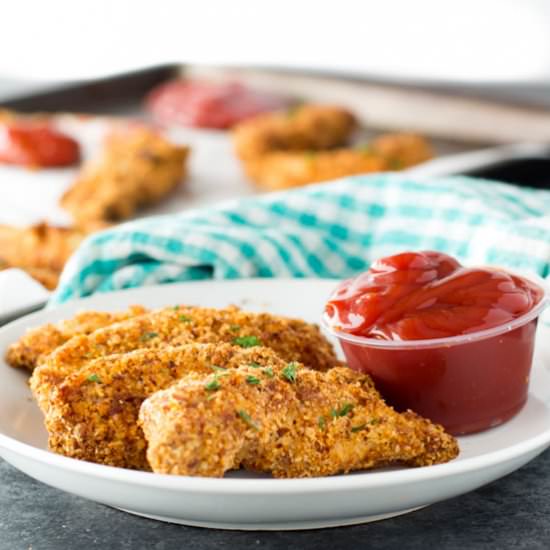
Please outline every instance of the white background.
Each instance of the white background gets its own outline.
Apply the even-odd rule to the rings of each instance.
[[[389,78],[441,81],[540,83],[550,81],[550,2],[543,0],[241,0],[160,1],[98,0],[91,1],[19,0],[0,0],[2,27],[0,35],[0,76],[47,80],[89,78],[129,69],[167,62],[186,62],[221,65],[227,64],[300,67],[372,75]]]

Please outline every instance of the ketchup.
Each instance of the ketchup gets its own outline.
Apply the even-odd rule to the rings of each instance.
[[[376,261],[369,270],[356,278],[345,281],[332,295],[326,307],[329,323],[335,328],[354,335],[389,340],[412,340],[441,338],[472,333],[508,323],[532,309],[543,297],[542,289],[525,279],[497,269],[485,268],[464,268],[453,258],[445,254],[431,251],[419,252],[407,252]]]
[[[370,374],[383,397],[399,411],[410,409],[444,426],[450,433],[461,434],[477,432],[503,423],[519,412],[527,400],[538,315],[543,306],[544,289],[522,277],[493,268],[467,268],[448,255],[429,251],[416,253],[407,252],[379,260],[365,273],[344,282],[334,291],[326,306],[324,323],[338,337],[350,368]]]
[[[80,157],[79,145],[74,139],[44,124],[18,123],[8,123],[0,124],[0,163],[19,165],[30,167],[50,167],[71,165],[77,162]]]
[[[216,83],[212,82],[177,79],[160,85],[151,92],[146,100],[147,107],[159,122],[169,125],[173,124],[186,126],[221,129],[229,128],[241,121],[261,113],[283,108],[288,106],[288,102],[280,97],[248,88],[236,82]]]

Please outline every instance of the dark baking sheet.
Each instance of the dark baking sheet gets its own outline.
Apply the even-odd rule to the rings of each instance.
[[[62,85],[57,89],[51,89],[45,92],[33,93],[0,103],[4,107],[24,112],[44,111],[49,112],[68,111],[95,114],[107,114],[138,117],[148,117],[143,108],[143,98],[155,85],[184,73],[185,68],[177,64],[170,64],[122,74],[98,80]],[[465,168],[448,174],[462,174],[498,180],[525,186],[550,189],[550,155],[526,156],[522,158],[514,158],[469,169]],[[449,154],[470,151],[474,148],[471,143],[431,138],[438,154]]]
[[[143,108],[143,100],[148,91],[161,82],[185,73],[188,68],[193,77],[196,69],[202,70],[202,67],[187,67],[176,64],[169,64],[126,73],[98,80],[78,82],[69,84],[60,84],[59,88],[37,93],[33,92],[10,100],[0,101],[0,106],[23,112],[76,112],[100,115],[115,115],[148,118]],[[441,139],[430,136],[438,155],[471,150],[480,145],[457,140]],[[207,78],[212,75],[221,78],[228,78],[225,69],[207,68]],[[278,71],[274,73],[287,75],[289,79],[297,76],[296,71]],[[367,132],[379,133],[386,130],[383,128],[368,128]],[[341,77],[340,81],[352,81],[360,85],[359,80]],[[346,104],[346,96],[334,101]],[[307,98],[307,90],[304,90],[304,98]],[[252,67],[249,72],[256,72]],[[324,85],[320,81],[319,86]],[[245,68],[244,73],[249,71]]]
[[[461,172],[466,175],[511,183],[516,185],[542,189],[550,189],[550,156],[526,156],[522,158],[516,158],[510,159],[469,170]]]
[[[141,112],[143,96],[154,86],[176,75],[181,71],[181,67],[174,65],[166,65],[118,75],[98,80],[63,84],[57,89],[51,89],[45,92],[33,93],[0,103],[2,107],[23,112],[43,111],[48,112],[82,112],[94,114],[135,114]]]

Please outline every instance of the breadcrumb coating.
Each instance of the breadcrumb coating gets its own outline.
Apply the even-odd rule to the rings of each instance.
[[[97,330],[88,335],[76,336],[52,352],[34,371],[30,381],[31,387],[41,409],[46,412],[48,408],[48,397],[52,389],[61,383],[65,377],[77,370],[93,359],[104,357],[117,353],[126,353],[137,349],[156,348],[193,342],[206,343],[232,343],[246,347],[261,345],[271,348],[287,361],[296,359],[316,369],[325,370],[339,364],[331,345],[321,333],[317,325],[264,313],[245,312],[234,306],[223,309],[205,308],[181,305],[153,311]]]
[[[0,269],[17,268],[23,269],[47,288],[54,289],[57,285],[60,274],[66,262],[88,233],[88,229],[78,229],[53,226],[45,223],[35,225],[23,228],[4,225],[0,225]]]
[[[180,183],[184,177],[189,149],[171,143],[154,131],[141,126],[133,126],[123,131],[117,131],[108,141],[101,156],[84,166],[78,178],[61,199],[61,205],[71,213],[75,221],[75,227],[58,227],[43,223],[24,228],[0,225],[0,269],[13,268],[23,269],[48,289],[53,290],[57,285],[65,263],[88,234],[107,228],[111,222],[130,217],[138,207],[158,202]],[[10,112],[0,110],[0,119],[12,116]]]
[[[378,137],[365,146],[355,148],[350,145],[351,137],[359,125],[353,115],[345,109],[331,106],[315,105],[305,105],[291,111],[261,114],[238,125],[233,132],[234,147],[248,177],[260,187],[270,190],[280,190],[338,178],[351,175],[403,169],[427,160],[433,156],[433,151],[427,141],[420,136],[408,133],[388,134]]]
[[[384,403],[368,375],[357,373],[348,368],[335,368],[325,372],[314,371],[292,362],[281,369],[273,366],[271,376],[245,365],[226,374],[213,394],[205,389],[216,377],[186,376],[168,389],[154,394],[141,405],[139,420],[148,442],[147,458],[154,472],[168,474],[221,477],[229,470],[241,468],[269,473],[278,478],[323,476],[390,465],[425,466],[446,462],[458,456],[458,446],[455,439],[438,426],[410,411],[400,414]]]
[[[100,328],[146,313],[146,308],[134,304],[126,311],[116,313],[89,311],[80,312],[74,318],[54,324],[47,324],[30,330],[16,342],[9,346],[6,355],[6,362],[15,368],[23,368],[31,371],[53,351],[75,336],[89,334]]]
[[[366,146],[366,150],[371,150],[373,154],[384,159],[386,162],[389,170],[397,170],[407,168],[428,160],[434,156],[434,152],[429,142],[422,136],[412,133],[390,133],[381,135],[374,139]]]
[[[244,161],[243,166],[247,176],[259,186],[269,190],[285,189],[339,178],[352,175],[404,169],[415,165],[432,158],[433,153],[428,143],[424,138],[411,134],[387,134],[373,140],[370,144],[360,148],[344,148],[321,151],[273,151]]]
[[[186,161],[189,154],[189,148],[173,144],[156,132],[143,126],[135,126],[111,135],[105,146],[101,157],[85,165],[79,177],[61,199],[61,205],[71,213],[77,225],[85,225],[95,221],[115,221],[129,218],[139,207],[155,203],[161,200],[181,182],[186,172]]]
[[[204,377],[214,373],[210,390],[205,387],[205,392],[213,392],[218,383],[222,382],[228,370],[243,365],[255,365],[254,371],[260,374],[264,368],[282,368],[287,364],[270,349],[259,346],[246,349],[228,344],[190,344],[181,346],[142,350],[96,359],[69,376],[51,394],[45,422],[49,437],[49,446],[51,450],[63,455],[113,466],[144,470],[150,469],[145,455],[146,443],[142,430],[137,425],[139,409],[143,400],[159,390],[165,389],[187,374],[195,373]]]
[[[357,122],[354,116],[345,109],[334,106],[308,104],[286,111],[261,114],[237,125],[233,132],[233,139],[237,156],[243,160],[254,159],[267,153],[281,151],[323,150],[341,146],[348,142],[352,134],[357,129]]]

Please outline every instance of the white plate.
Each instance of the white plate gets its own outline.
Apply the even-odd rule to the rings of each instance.
[[[301,529],[353,524],[385,518],[465,493],[508,474],[531,460],[550,445],[550,340],[548,327],[540,327],[530,395],[527,405],[514,419],[502,426],[480,434],[460,438],[461,456],[448,464],[416,469],[391,469],[323,478],[279,480],[238,473],[224,479],[180,477],[125,470],[71,459],[48,452],[41,415],[31,398],[24,374],[0,361],[0,451],[3,458],[30,476],[60,489],[131,512],[167,521],[191,525],[235,529]],[[263,280],[196,282],[138,289],[100,295],[30,315],[0,329],[0,354],[29,327],[65,318],[83,308],[114,310],[137,302],[152,307],[184,302],[208,306],[222,306],[235,303],[247,308],[300,317],[310,321],[317,321],[324,301],[336,282],[317,280]]]

